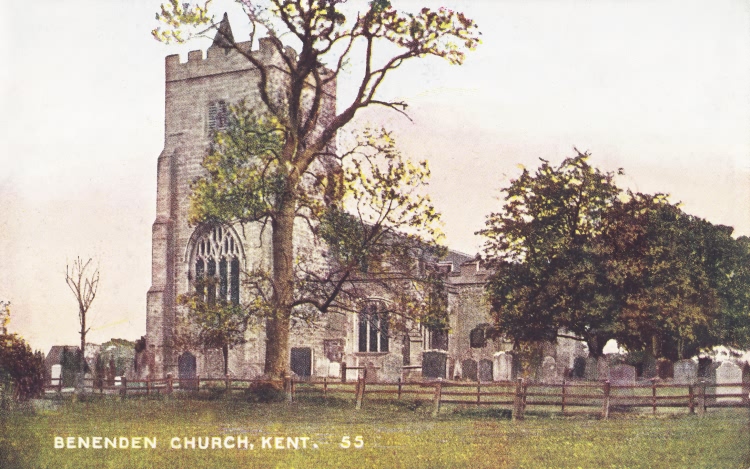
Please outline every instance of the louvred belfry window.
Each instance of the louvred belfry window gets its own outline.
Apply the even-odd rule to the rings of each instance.
[[[209,131],[224,130],[228,125],[229,113],[227,103],[222,100],[209,103],[208,122]]]
[[[239,243],[232,231],[222,226],[214,226],[207,230],[195,242],[193,252],[193,269],[195,276],[195,284],[196,292],[208,303],[213,305],[217,302],[239,305],[240,299],[240,264],[241,252]]]

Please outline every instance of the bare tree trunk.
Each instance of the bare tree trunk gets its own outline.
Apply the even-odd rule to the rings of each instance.
[[[287,373],[289,366],[289,350],[288,346],[294,289],[293,258],[294,210],[294,201],[289,197],[281,203],[279,212],[272,222],[273,278],[274,289],[272,300],[273,307],[272,316],[267,321],[266,333],[267,339],[266,348],[265,373],[276,379],[284,377]]]
[[[81,323],[80,338],[81,336],[80,351],[80,356],[79,371],[84,374],[85,370],[85,356],[86,334],[87,330],[86,329],[86,313],[82,311],[80,325]]]
[[[229,345],[225,344],[222,347],[222,351],[224,363],[224,376],[226,377],[228,374],[228,346]]]

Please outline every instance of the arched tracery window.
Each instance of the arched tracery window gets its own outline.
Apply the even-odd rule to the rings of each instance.
[[[229,229],[218,224],[205,231],[194,243],[192,259],[192,265],[195,276],[195,285],[198,293],[210,304],[214,304],[218,301],[238,305],[240,301],[240,265],[241,251],[239,242],[233,232]]]
[[[365,304],[358,318],[358,352],[389,352],[389,319],[385,304],[380,301],[370,301]]]

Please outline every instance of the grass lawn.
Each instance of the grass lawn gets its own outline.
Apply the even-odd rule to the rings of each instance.
[[[607,422],[588,416],[565,417],[529,411],[524,422],[511,422],[509,412],[500,409],[445,406],[437,419],[430,416],[431,407],[413,402],[379,403],[368,402],[357,412],[351,401],[328,401],[310,400],[296,403],[252,404],[238,400],[170,400],[96,400],[89,402],[63,403],[51,409],[6,414],[0,422],[0,468],[24,468],[308,468],[578,468],[750,468],[750,416],[745,408],[709,412],[706,416],[617,414]],[[148,437],[156,442],[156,449],[55,449],[55,437],[62,437],[65,444],[70,437],[90,437],[119,438]],[[239,443],[244,437],[254,449],[170,449],[172,437],[184,444],[185,438],[196,437],[196,447],[203,441],[197,437],[219,437],[220,442]],[[350,448],[341,448],[343,438],[349,436]],[[285,448],[296,443],[299,449],[276,449],[277,444]],[[355,448],[361,435],[364,447]],[[266,440],[273,448],[263,448],[264,436]]]

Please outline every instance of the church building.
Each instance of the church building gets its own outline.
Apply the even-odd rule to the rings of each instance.
[[[223,376],[223,358],[221,350],[187,346],[176,340],[181,324],[178,297],[191,291],[195,278],[213,277],[217,282],[207,291],[210,298],[236,304],[243,302],[242,272],[260,267],[272,268],[270,228],[262,229],[261,224],[194,226],[188,222],[191,182],[203,173],[201,163],[210,146],[212,133],[227,126],[230,105],[241,101],[261,104],[257,87],[259,73],[243,55],[225,42],[224,37],[232,36],[226,16],[214,43],[206,52],[192,50],[183,64],[178,55],[167,56],[165,66],[165,143],[157,164],[156,218],[152,230],[152,283],[147,295],[146,366],[139,366],[140,373],[153,377],[173,376],[183,378]],[[484,332],[490,321],[488,304],[484,297],[484,283],[489,273],[471,256],[451,251],[441,266],[448,280],[449,329],[443,331],[426,329],[417,324],[410,331],[390,334],[386,324],[361,321],[357,314],[327,314],[321,324],[293,326],[290,336],[290,368],[299,377],[336,376],[344,362],[349,367],[371,366],[384,379],[394,378],[386,371],[397,369],[400,376],[436,373],[434,363],[420,370],[424,358],[437,356],[437,373],[446,377],[459,376],[492,378],[492,360],[496,353],[509,350],[509,344],[485,339]],[[265,352],[265,334],[262,326],[248,329],[245,342],[229,350],[228,374],[237,378],[253,378],[263,375]],[[269,38],[259,40],[259,50],[252,50],[249,42],[235,44],[238,48],[268,65],[281,64],[282,57]],[[322,112],[335,113],[335,81],[328,89]],[[287,54],[296,53],[287,47]]]

